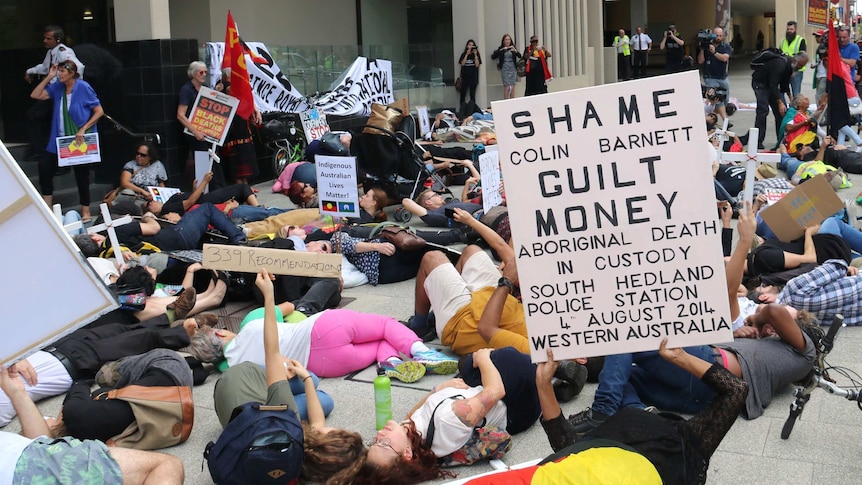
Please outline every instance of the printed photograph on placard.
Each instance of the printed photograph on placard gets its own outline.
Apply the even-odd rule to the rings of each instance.
[[[717,215],[710,164],[696,162],[708,156],[698,73],[690,72],[626,82],[622,92],[617,85],[599,86],[493,103],[499,151],[532,360],[546,361],[546,348],[552,348],[557,359],[616,354],[658,349],[661,338],[668,337],[670,346],[702,345],[733,340],[721,240],[721,225]]]

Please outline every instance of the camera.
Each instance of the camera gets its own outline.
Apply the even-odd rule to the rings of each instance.
[[[697,40],[704,50],[713,42],[717,39],[717,35],[709,29],[703,29],[698,31],[697,36]]]
[[[726,98],[728,94],[726,89],[715,87],[711,87],[701,86],[702,88],[703,97],[708,100],[715,103],[723,102]]]
[[[450,219],[454,219],[455,215],[455,213],[454,208],[448,208],[448,207],[444,209],[445,216]]]

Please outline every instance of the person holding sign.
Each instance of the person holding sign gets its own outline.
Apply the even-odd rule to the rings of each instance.
[[[210,144],[206,141],[204,134],[195,129],[189,118],[200,88],[205,85],[208,71],[205,63],[198,61],[194,61],[189,64],[187,74],[190,80],[180,88],[176,117],[180,124],[192,135],[187,139],[189,150],[185,170],[187,182],[191,182],[194,178],[195,170],[195,152],[201,151],[205,152],[210,148]],[[215,189],[225,185],[225,179],[220,163],[214,163],[211,168],[214,174],[214,181],[210,188]]]
[[[737,416],[744,406],[749,389],[745,382],[714,361],[700,359],[689,354],[685,350],[668,348],[665,337],[658,351],[661,357],[681,371],[688,373],[715,392],[716,398],[709,406],[689,420],[675,419],[630,408],[622,410],[613,417],[578,440],[569,421],[565,418],[554,396],[551,380],[557,366],[551,349],[547,349],[548,361],[537,364],[536,381],[542,412],[541,423],[555,454],[542,462],[555,465],[538,465],[536,469],[547,466],[545,477],[549,479],[562,474],[577,483],[593,483],[584,477],[584,482],[577,481],[588,473],[590,477],[600,476],[608,480],[601,483],[667,483],[704,484],[710,458],[735,421]],[[504,476],[492,475],[487,482],[479,480],[478,483],[502,483],[507,481]]]
[[[120,185],[126,194],[149,200],[153,198],[146,187],[153,186],[164,187],[168,177],[164,166],[160,160],[158,151],[154,143],[147,141],[141,141],[134,146],[135,154],[134,160],[127,162],[123,167],[120,178]]]
[[[745,381],[752,389],[747,398],[743,416],[750,420],[759,417],[770,403],[775,390],[804,378],[811,369],[815,356],[814,344],[804,328],[816,325],[811,314],[797,311],[789,306],[770,304],[759,306],[753,315],[744,318],[743,326],[734,331],[735,341],[727,344],[707,345],[686,348],[684,352],[707,362],[714,362]],[[663,358],[659,351],[606,356],[592,407],[567,418],[573,427],[572,431],[580,435],[598,427],[624,407],[645,408],[645,404],[655,405],[661,409],[689,413],[701,412],[717,399],[715,390],[697,376],[689,374]],[[726,267],[727,293],[732,320],[742,319],[737,294],[748,250],[755,235],[756,221],[752,207],[748,206],[739,213],[739,241]]]
[[[81,80],[79,72],[83,67],[76,58],[71,58],[52,66],[47,76],[31,91],[31,98],[38,100],[53,100],[54,108],[49,141],[46,147],[47,155],[39,162],[39,183],[43,198],[50,208],[53,203],[53,179],[58,169],[58,151],[56,139],[65,136],[75,136],[75,143],[81,145],[85,143],[84,134],[96,132],[96,123],[104,114],[101,104],[93,88],[85,81]],[[89,167],[85,164],[73,166],[81,206],[82,222],[91,221],[89,185]],[[56,76],[59,82],[49,83]]]

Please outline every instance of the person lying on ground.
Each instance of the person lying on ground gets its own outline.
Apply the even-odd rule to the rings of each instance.
[[[412,409],[404,422],[390,421],[376,434],[363,464],[354,480],[354,484],[388,483],[385,477],[398,477],[399,483],[408,484],[452,476],[440,467],[439,460],[457,451],[467,443],[477,426],[493,426],[504,429],[513,436],[530,428],[541,413],[536,386],[536,371],[528,356],[510,347],[501,349],[481,349],[465,357],[459,366],[462,378],[449,380],[437,386]]]
[[[427,347],[415,334],[394,318],[342,309],[328,310],[312,315],[297,323],[285,323],[285,316],[293,313],[293,304],[286,302],[276,306],[280,349],[283,356],[296,360],[320,377],[340,377],[377,363],[385,369],[387,375],[403,382],[416,382],[429,371],[439,374],[453,374],[457,369],[457,359]],[[265,327],[265,308],[257,308],[245,317],[237,334],[224,329],[202,328],[192,338],[190,353],[203,362],[214,362],[221,371],[243,362],[250,362],[265,365],[265,357],[258,342]],[[401,360],[402,353],[412,360]]]
[[[214,388],[213,400],[216,413],[223,427],[227,425],[235,408],[251,401],[273,406],[286,405],[290,411],[296,412],[303,421],[303,437],[304,459],[301,477],[306,482],[321,483],[336,477],[343,470],[355,462],[366,450],[361,437],[358,433],[326,426],[325,419],[327,413],[318,396],[332,399],[317,389],[314,377],[298,360],[285,357],[281,350],[279,319],[270,275],[263,269],[257,275],[255,283],[264,296],[263,320],[262,331],[256,335],[263,342],[264,366],[248,361],[232,366],[224,372]],[[297,403],[299,396],[305,401],[303,406]]]
[[[541,422],[554,453],[534,468],[516,472],[527,480],[543,468],[542,475],[550,477],[564,475],[573,480],[582,476],[585,484],[601,476],[600,484],[631,483],[656,483],[688,485],[705,483],[710,459],[744,407],[749,388],[745,381],[733,375],[718,363],[703,360],[688,354],[684,349],[668,349],[666,337],[659,347],[659,355],[712,389],[716,396],[710,404],[690,419],[685,420],[673,415],[652,414],[636,408],[623,408],[609,419],[579,438],[569,421],[565,417],[554,396],[551,380],[557,366],[552,350],[548,349],[548,361],[537,364],[536,381],[542,413]],[[480,480],[475,483],[490,483],[506,481],[506,476],[492,475],[485,481]]]
[[[9,399],[21,422],[21,435],[0,430],[0,446],[3,450],[0,469],[0,482],[25,485],[37,482],[50,485],[68,483],[141,484],[156,483],[168,485],[184,483],[184,464],[179,458],[166,454],[113,447],[109,449],[103,442],[86,440],[82,441],[68,437],[59,439],[49,438],[49,428],[41,413],[29,396],[15,367],[0,366],[0,388]]]
[[[139,355],[158,348],[177,350],[189,345],[191,337],[199,326],[217,324],[217,317],[212,314],[201,314],[196,318],[183,319],[180,325],[172,326],[165,314],[137,324],[108,323],[95,327],[78,329],[39,351],[18,362],[16,366],[24,380],[24,388],[34,402],[67,392],[75,381],[93,379],[103,364],[132,355]],[[15,415],[12,403],[6,395],[0,393],[0,426],[5,426]],[[189,366],[199,367],[199,362],[189,362]]]
[[[126,357],[104,365],[96,376],[96,382],[99,387],[91,392],[89,382],[77,380],[73,383],[63,402],[60,412],[56,418],[46,418],[52,437],[70,436],[81,440],[91,439],[106,442],[123,433],[136,420],[131,404],[123,399],[106,399],[109,391],[132,385],[150,387],[193,386],[192,371],[184,359],[175,350],[155,349],[144,354]],[[206,373],[201,367],[201,372]]]
[[[789,384],[805,377],[811,369],[815,356],[814,344],[805,327],[817,327],[811,313],[798,311],[786,305],[759,305],[755,313],[745,318],[743,326],[734,331],[735,340],[729,344],[706,345],[685,348],[686,353],[708,362],[713,361],[725,368],[732,374],[743,379],[750,387],[743,416],[748,419],[758,418],[770,403],[775,392]],[[575,433],[582,434],[597,427],[623,408],[632,407],[643,409],[649,404],[664,410],[688,413],[702,412],[716,397],[715,391],[699,379],[667,361],[656,351],[606,356],[597,391],[591,407],[568,418]],[[737,293],[748,248],[753,238],[756,224],[753,209],[749,206],[739,214],[739,241],[726,267],[727,283],[727,295],[733,321],[740,317]]]
[[[153,213],[145,213],[138,221],[116,227],[117,236],[121,244],[134,245],[144,242],[152,244],[162,251],[167,251],[187,249],[199,249],[205,233],[211,225],[228,238],[230,244],[247,244],[247,239],[243,231],[231,222],[225,214],[209,203],[203,203],[195,210],[188,213],[177,222],[163,228]]]

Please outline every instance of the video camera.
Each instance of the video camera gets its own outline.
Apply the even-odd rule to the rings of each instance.
[[[726,89],[721,88],[717,87],[708,87],[701,85],[702,93],[704,98],[714,103],[719,103],[725,101],[728,93]]]
[[[709,29],[702,29],[697,32],[697,39],[702,48],[705,49],[713,42],[717,39],[717,35],[713,31]]]

